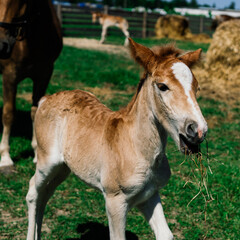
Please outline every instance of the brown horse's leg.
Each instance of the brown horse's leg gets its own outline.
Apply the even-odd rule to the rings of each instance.
[[[11,71],[7,71],[3,73],[3,113],[2,117],[3,129],[2,140],[1,138],[0,148],[1,158],[0,167],[11,166],[13,165],[13,162],[10,156],[9,152],[10,146],[9,147],[9,142],[11,127],[13,122],[15,109],[16,93],[17,89],[16,76],[15,72]]]
[[[49,66],[45,67],[44,66],[38,71],[35,72],[39,73],[32,77],[33,81],[33,89],[32,102],[31,115],[33,127],[33,131],[32,144],[31,142],[32,147],[34,150],[34,157],[33,162],[36,163],[37,161],[37,156],[36,149],[37,145],[35,133],[34,128],[34,118],[36,113],[39,100],[44,96],[49,82],[53,71],[53,65],[49,64]]]

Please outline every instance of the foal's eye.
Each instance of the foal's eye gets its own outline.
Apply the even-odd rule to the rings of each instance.
[[[160,90],[161,91],[165,91],[169,90],[168,86],[163,83],[157,83],[157,85]]]

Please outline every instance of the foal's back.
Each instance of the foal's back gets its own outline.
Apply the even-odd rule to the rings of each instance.
[[[115,114],[111,110],[101,103],[94,95],[84,91],[78,90],[71,91],[64,91],[48,96],[43,97],[40,101],[35,120],[35,128],[38,145],[38,164],[41,164],[42,159],[46,160],[46,154],[49,161],[58,163],[61,161],[66,163],[76,175],[82,174],[80,177],[84,180],[84,171],[89,171],[92,166],[99,169],[96,165],[96,160],[101,151],[101,144],[104,132],[104,127],[112,118]],[[47,135],[43,135],[43,132],[47,132]],[[86,170],[86,160],[88,165]]]

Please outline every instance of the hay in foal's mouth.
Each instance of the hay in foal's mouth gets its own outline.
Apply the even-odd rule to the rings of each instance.
[[[187,162],[190,166],[190,172],[188,176],[188,179],[184,185],[185,188],[187,185],[191,188],[190,184],[191,185],[198,189],[198,191],[196,195],[191,199],[187,205],[188,207],[198,196],[202,196],[206,204],[211,201],[214,200],[211,193],[210,189],[208,187],[208,183],[209,175],[212,175],[213,173],[210,166],[210,155],[208,151],[208,143],[207,139],[205,139],[206,145],[206,153],[200,152],[196,154],[185,155],[186,157],[184,161],[179,165],[181,165]]]

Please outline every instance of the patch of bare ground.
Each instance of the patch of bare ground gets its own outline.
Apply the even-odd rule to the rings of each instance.
[[[127,47],[109,44],[100,44],[98,40],[94,39],[82,38],[63,38],[63,41],[64,45],[72,46],[78,48],[85,49],[89,49],[93,50],[102,51],[115,54],[121,54],[121,55],[129,57],[129,52]]]
[[[1,217],[0,219],[3,223],[1,227],[2,227],[2,229],[1,233],[0,238],[1,240],[8,239],[12,239],[12,232],[10,232],[6,230],[4,231],[3,229],[8,229],[11,224],[11,228],[17,229],[19,222],[27,222],[27,216],[25,217],[12,217],[11,213],[4,210],[4,207],[0,206],[1,208]],[[26,237],[25,232],[24,232],[17,230],[17,237],[13,238],[16,239],[23,239]]]
[[[19,94],[18,93],[17,98],[19,98],[23,99],[30,103],[32,103],[32,93],[25,93],[23,94]]]

